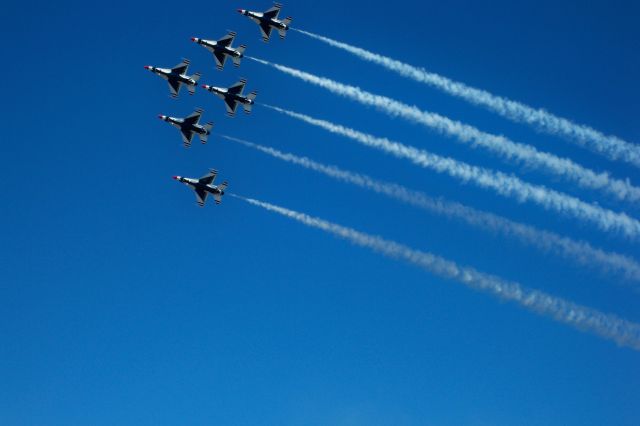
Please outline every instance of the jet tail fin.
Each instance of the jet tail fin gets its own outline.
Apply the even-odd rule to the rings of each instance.
[[[285,29],[279,29],[279,35],[281,39],[284,39],[286,35],[286,32],[290,24],[292,20],[292,18],[290,17],[288,17],[283,20],[282,21],[283,24],[286,25],[287,28]]]
[[[192,85],[188,84],[187,87],[190,94],[190,95],[194,95],[195,93],[196,88],[197,84]],[[197,83],[201,75],[200,73],[196,73],[190,77],[193,80]]]
[[[253,103],[245,103],[247,104],[243,104],[244,111],[246,114],[250,114],[252,110]],[[257,93],[255,90],[247,95],[247,99],[254,101],[257,95]]]
[[[213,128],[213,122],[209,122],[203,126],[207,133],[206,134],[202,134],[200,135],[200,139],[202,144],[206,144],[212,128]]]
[[[238,57],[233,57],[233,62],[235,67],[239,67],[241,62],[242,56]],[[236,50],[242,55],[243,55],[246,48],[246,46],[245,45],[241,45],[236,48]]]
[[[222,200],[223,192],[224,192],[228,185],[228,182],[225,180],[223,183],[218,186],[218,188],[222,193],[218,193],[214,194],[214,199],[216,204],[221,204]]]

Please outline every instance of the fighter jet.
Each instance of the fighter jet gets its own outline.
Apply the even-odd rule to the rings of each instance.
[[[228,55],[232,58],[235,67],[239,67],[246,45],[241,45],[236,48],[231,46],[236,35],[236,32],[229,32],[227,35],[217,41],[207,40],[195,37],[191,38],[192,41],[204,47],[212,53],[216,61],[217,70],[222,70]]]
[[[188,59],[184,59],[181,63],[170,69],[151,66],[145,66],[144,68],[154,73],[167,81],[168,83],[172,98],[177,98],[181,88],[182,84],[186,84],[191,95],[195,94],[195,89],[198,81],[201,75],[200,72],[188,77],[187,72],[190,62]]]
[[[270,9],[262,13],[243,9],[238,9],[238,12],[243,15],[248,17],[259,25],[264,42],[268,42],[273,28],[278,30],[281,39],[284,39],[292,18],[288,17],[282,20],[278,20],[278,15],[282,6],[280,3],[274,3],[274,6]]]
[[[227,89],[207,85],[203,85],[202,87],[212,93],[224,100],[227,110],[227,115],[234,117],[238,103],[243,104],[243,107],[246,114],[250,113],[255,101],[254,101],[257,95],[257,91],[253,91],[246,96],[243,95],[243,90],[247,80],[243,78],[232,86]]]
[[[218,186],[214,185],[213,184],[218,172],[214,169],[210,169],[210,173],[198,179],[181,177],[182,176],[173,176],[174,179],[193,188],[195,192],[197,202],[200,207],[204,206],[208,194],[212,194],[215,200],[216,204],[220,204],[225,190],[228,185],[226,180]]]
[[[207,124],[203,125],[198,124],[203,111],[202,109],[196,109],[192,114],[185,118],[178,118],[161,115],[157,116],[163,121],[167,122],[180,130],[185,148],[189,148],[194,134],[198,134],[202,143],[205,144],[213,126],[213,122],[208,122]]]

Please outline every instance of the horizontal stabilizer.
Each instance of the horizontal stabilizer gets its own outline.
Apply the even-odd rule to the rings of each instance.
[[[203,126],[205,130],[208,133],[202,134],[200,135],[200,139],[202,144],[206,144],[212,128],[213,128],[213,122],[209,122]]]

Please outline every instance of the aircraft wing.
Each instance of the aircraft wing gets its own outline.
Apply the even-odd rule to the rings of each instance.
[[[239,95],[243,93],[242,92],[246,84],[246,79],[242,79],[227,89],[229,94],[235,94]]]
[[[184,59],[181,63],[172,68],[172,72],[178,74],[186,74],[190,63],[190,61],[186,59]]]
[[[258,25],[262,33],[263,39],[265,42],[269,40],[272,29],[272,27],[267,23],[262,22]]]
[[[197,202],[201,207],[204,206],[208,194],[209,193],[205,191],[200,189],[195,189],[194,191],[196,196],[196,200]]]
[[[181,86],[181,84],[179,81],[171,79],[167,79],[172,98],[177,98],[179,94]]]
[[[227,57],[224,53],[215,51],[214,50],[213,55],[216,61],[216,65],[219,70],[222,70],[226,61]]]
[[[217,44],[221,46],[227,47],[231,45],[236,35],[236,33],[232,31],[226,35],[222,38],[217,41]]]
[[[190,130],[182,130],[181,128],[181,133],[183,141],[185,148],[187,148],[191,146],[191,142],[194,134],[195,133]]]
[[[194,125],[198,123],[200,119],[203,112],[203,110],[199,108],[192,113],[192,114],[185,118],[184,119],[184,124],[189,124]]]
[[[237,107],[238,102],[234,100],[229,98],[225,98],[225,103],[227,110],[227,114],[231,116],[235,114]]]
[[[211,169],[209,173],[203,177],[199,178],[199,182],[203,184],[209,185],[213,183],[214,182],[218,172],[215,169]]]
[[[276,3],[273,7],[263,13],[263,17],[271,19],[277,19],[281,8],[281,4]]]

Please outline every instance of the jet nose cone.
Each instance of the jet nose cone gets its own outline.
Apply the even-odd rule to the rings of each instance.
[[[180,178],[180,176],[172,176],[172,179],[177,180],[181,179]]]
[[[205,84],[201,86],[203,87],[201,88],[208,89],[209,89],[209,86]]]
[[[165,116],[163,115],[158,115],[158,118],[162,120],[163,120]]]
[[[148,65],[146,65],[145,64],[144,69],[150,70],[152,67]]]
[[[237,9],[237,12],[242,14],[244,11],[243,9]]]
[[[195,37],[192,37],[191,40],[192,42],[196,42],[199,40]]]

